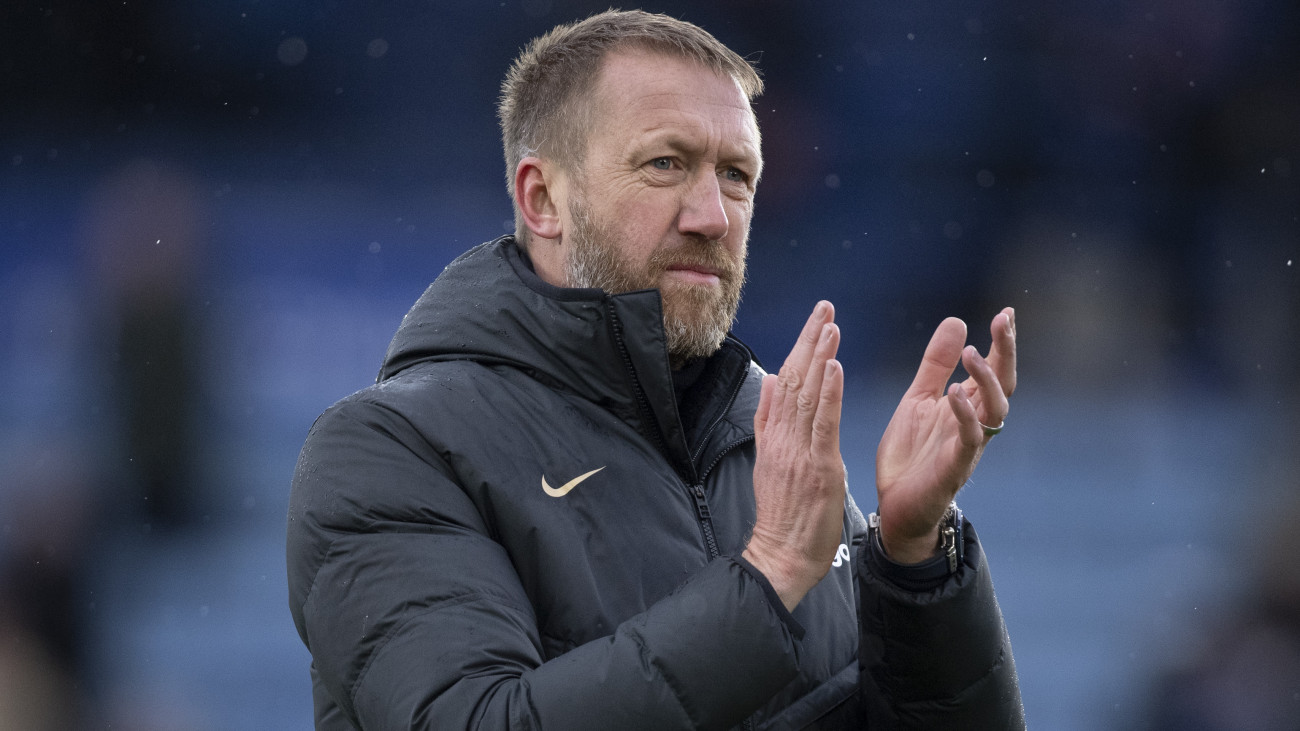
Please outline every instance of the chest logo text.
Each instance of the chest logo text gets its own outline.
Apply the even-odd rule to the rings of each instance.
[[[849,548],[846,544],[842,543],[838,546],[836,554],[832,563],[832,567],[839,567],[851,559]]]

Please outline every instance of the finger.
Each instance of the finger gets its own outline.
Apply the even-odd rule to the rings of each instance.
[[[833,320],[834,311],[830,302],[824,300],[817,303],[801,331],[791,352],[784,362],[782,370],[787,366],[792,366],[802,371],[806,371],[819,341],[823,325]]]
[[[980,355],[974,346],[968,346],[963,350],[962,359],[963,365],[978,389],[978,406],[975,411],[980,422],[995,427],[1002,423],[1009,410],[1008,400],[994,370],[988,361]],[[965,395],[965,388],[961,390]]]
[[[948,401],[958,423],[959,437],[961,443],[964,447],[973,448],[983,444],[985,437],[979,423],[974,406],[960,384],[952,384],[948,390]]]
[[[841,364],[836,359],[829,359],[824,365],[818,405],[812,427],[811,453],[818,459],[840,459],[840,426],[844,385],[844,376]]]
[[[754,419],[756,447],[762,443],[762,439],[768,422],[771,404],[778,380],[776,376],[771,374],[764,374],[760,384],[760,396]]]
[[[823,325],[813,357],[807,371],[807,377],[794,402],[796,410],[794,416],[797,420],[796,424],[801,434],[807,434],[812,429],[815,416],[819,408],[827,362],[835,357],[839,342],[839,329],[833,322]]]
[[[987,360],[999,380],[1003,394],[1008,397],[1012,395],[1016,387],[1017,377],[1016,335],[1015,328],[1015,310],[1007,306],[993,320],[990,327],[992,338],[992,345]]]
[[[950,317],[940,323],[927,346],[916,375],[909,389],[909,395],[924,395],[936,398],[941,396],[959,361],[966,337],[966,325],[961,319]]]
[[[780,369],[778,387],[775,393],[770,414],[772,419],[793,415],[795,399],[805,380],[823,325],[833,319],[833,306],[828,301],[819,301],[805,324],[793,348]]]

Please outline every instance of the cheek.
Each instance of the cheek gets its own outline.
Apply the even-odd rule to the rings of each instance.
[[[601,233],[605,244],[618,252],[619,258],[633,269],[643,270],[665,240],[665,226],[643,202],[611,206],[603,219],[607,224]]]
[[[752,219],[753,207],[752,200],[732,201],[727,208],[729,228],[728,237],[739,241],[741,246],[747,237]]]
[[[665,195],[643,195],[622,202],[612,208],[611,215],[617,223],[619,229],[627,235],[630,243],[636,242],[637,248],[652,249],[676,231],[676,222],[680,207],[675,198]]]

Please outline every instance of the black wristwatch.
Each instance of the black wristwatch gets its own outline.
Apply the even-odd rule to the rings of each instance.
[[[955,572],[964,558],[964,546],[963,513],[954,501],[950,503],[939,525],[939,547],[941,554],[927,561],[908,568],[924,573],[924,577],[914,574],[916,579],[939,578]],[[880,519],[878,513],[873,513],[868,517],[869,537],[882,556],[888,557],[879,536]]]

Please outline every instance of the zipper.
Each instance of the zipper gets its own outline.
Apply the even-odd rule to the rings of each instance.
[[[708,551],[710,560],[715,559],[720,555],[710,511],[702,484],[697,484],[690,487],[690,491],[695,503],[697,515]]]
[[[754,436],[747,436],[733,442],[722,449],[718,453],[710,463],[700,473],[700,482],[702,485],[708,473],[732,450],[740,446],[754,441]]]
[[[694,500],[698,517],[711,560],[720,556],[713,524],[704,489],[704,483],[708,474],[726,454],[739,445],[747,442],[753,437],[746,437],[728,445],[718,453],[710,463],[697,473],[697,483],[689,488]],[[730,410],[747,376],[738,379],[720,413],[709,426],[700,440],[699,445],[691,458],[692,465],[699,459],[712,434]]]
[[[710,510],[704,488],[704,481],[707,475],[727,453],[739,446],[752,441],[754,437],[746,437],[732,443],[722,450],[718,454],[705,470],[701,471],[699,475],[699,483],[687,486],[696,508],[697,517],[708,552],[710,560],[717,558],[720,554]]]
[[[646,396],[633,367],[624,341],[622,324],[615,311],[612,299],[606,298],[606,308],[616,345],[632,384],[635,399],[642,419],[648,426],[644,431],[661,454],[667,454],[665,443]],[[722,449],[704,470],[698,473],[698,484],[690,485],[688,489],[693,499],[710,561],[720,556],[714,527],[703,484],[706,476],[726,454],[738,446],[753,440],[752,435],[736,441]],[[710,437],[733,404],[748,374],[734,386],[725,406],[706,431],[696,451],[691,457],[692,466],[699,457]],[[753,718],[746,718],[742,723],[742,731],[754,731]]]
[[[720,451],[705,469],[699,473],[699,483],[686,486],[694,502],[698,519],[708,552],[710,560],[720,556],[717,540],[710,510],[704,488],[704,482],[708,474],[721,460],[728,453],[737,447],[753,441],[753,436],[747,436],[728,445]]]
[[[642,430],[659,452],[667,456],[667,451],[662,434],[644,391],[637,377],[624,341],[622,324],[615,311],[613,300],[607,296],[605,303],[616,346],[630,379],[639,414],[646,427]]]
[[[690,487],[690,491],[695,503],[698,518],[707,546],[710,560],[717,558],[720,554],[717,543],[712,520],[702,483]],[[742,723],[741,728],[745,731],[753,731],[754,727],[752,718],[746,717]],[[742,441],[735,444],[744,443]]]
[[[698,484],[691,486],[690,491],[695,503],[697,514],[709,554],[710,561],[720,556],[714,526],[704,490],[704,483],[708,475],[724,456],[737,447],[754,440],[751,435],[727,445],[717,453],[710,463],[698,472]],[[705,432],[695,453],[690,456],[693,465],[701,456],[711,436],[733,405],[748,375],[746,374],[734,386],[724,407]],[[754,731],[755,727],[752,717],[746,717],[741,724],[742,731]]]
[[[697,483],[689,488],[694,500],[698,517],[711,560],[721,555],[717,543],[714,526],[704,490],[704,484],[707,476],[726,454],[738,446],[752,441],[753,437],[748,436],[732,443],[720,450],[710,463],[697,472]],[[705,432],[691,458],[692,464],[700,457],[709,439],[724,417],[730,410],[747,376],[739,379],[733,388],[724,407]]]

